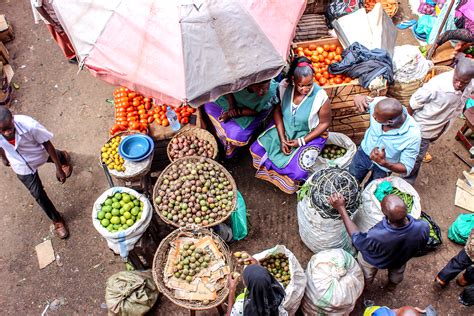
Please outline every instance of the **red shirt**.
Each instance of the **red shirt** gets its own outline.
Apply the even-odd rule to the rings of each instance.
[[[15,146],[15,139],[11,139],[13,140],[8,140],[8,141],[11,145]]]

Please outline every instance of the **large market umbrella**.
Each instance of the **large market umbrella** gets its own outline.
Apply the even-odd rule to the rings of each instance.
[[[306,0],[53,0],[54,8],[77,53],[78,58],[93,75],[114,85],[123,85],[163,102],[177,105],[186,100],[195,107],[229,92],[235,92],[251,84],[276,76],[284,66],[297,23],[305,8]]]

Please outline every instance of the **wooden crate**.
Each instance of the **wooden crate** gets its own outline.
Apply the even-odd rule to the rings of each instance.
[[[325,13],[326,9],[330,2],[330,0],[308,0],[307,3],[304,13],[306,14],[310,13],[315,14],[313,13],[318,13],[320,14]]]
[[[387,88],[377,91],[371,91],[362,87],[356,78],[353,82],[336,85],[330,85],[322,87],[329,96],[332,112],[332,122],[329,131],[338,132],[345,134],[351,138],[356,144],[360,143],[366,130],[370,124],[370,118],[369,114],[360,114],[355,107],[353,102],[355,95],[365,95],[373,97],[378,96],[385,96],[387,92]],[[334,44],[342,46],[337,38],[327,38],[318,40],[302,42],[293,44],[294,47],[301,47],[306,48],[313,44],[320,46],[327,44],[329,45]]]
[[[7,42],[14,39],[14,34],[12,26],[9,24],[5,16],[6,15],[0,15],[0,41],[3,42]]]

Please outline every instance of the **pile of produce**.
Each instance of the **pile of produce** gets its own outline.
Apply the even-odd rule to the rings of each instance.
[[[413,197],[412,195],[405,192],[400,191],[398,188],[393,187],[392,192],[391,190],[390,194],[395,195],[401,198],[404,202],[406,204],[408,213],[410,213],[412,209],[414,201]]]
[[[289,263],[288,258],[285,254],[281,253],[279,254],[271,255],[260,261],[260,264],[268,270],[275,278],[278,281],[286,288],[289,283],[291,279],[289,268]]]
[[[110,170],[115,170],[119,172],[123,172],[126,170],[124,164],[124,160],[117,151],[122,140],[122,136],[117,136],[113,138],[101,148],[101,159],[103,163],[105,163]]]
[[[214,239],[210,234],[202,237],[190,236],[190,234],[179,233],[183,235],[169,242],[170,248],[167,255],[163,273],[163,281],[167,288],[166,294],[171,294],[174,299],[193,301],[199,301],[200,304],[207,305],[217,299],[217,293],[224,289],[231,269],[228,265],[227,260],[218,245],[218,241]]]
[[[342,61],[342,47],[334,44],[329,45],[327,44],[320,46],[315,45],[317,44],[312,44],[307,47],[303,47],[299,46],[295,49],[294,53],[299,56],[305,56],[312,61],[314,72],[314,80],[318,85],[323,86],[337,85],[344,83],[348,83],[352,81],[352,79],[342,74],[335,75],[328,72],[328,66],[333,63]]]
[[[201,226],[208,226],[225,218],[234,210],[236,201],[236,194],[233,181],[223,167],[208,158],[195,158],[181,159],[171,164],[163,173],[157,183],[155,190],[155,206],[160,215],[178,226],[184,226],[192,224],[197,224]]]
[[[126,193],[116,193],[110,196],[105,200],[97,214],[97,219],[100,220],[101,225],[110,232],[115,232],[125,230],[132,226],[141,219],[144,203],[138,200],[134,195]]]
[[[468,47],[468,48],[464,50],[464,54],[466,54],[466,57],[471,58],[473,58],[474,54],[474,46],[472,46]]]
[[[177,116],[178,120],[181,125],[184,125],[189,123],[189,118],[195,111],[195,109],[189,106],[185,106],[175,107],[170,106],[171,109],[174,110]],[[167,109],[167,105],[157,105],[154,110],[155,110],[155,114],[154,115],[155,121],[157,124],[165,127],[169,125],[168,119],[167,119],[166,115]]]
[[[376,3],[380,2],[382,7],[389,17],[393,17],[397,11],[398,9],[398,4],[397,0],[365,0],[364,3],[365,7],[367,11],[368,12],[372,11]]]
[[[169,153],[172,160],[176,160],[177,159],[189,156],[200,156],[210,158],[214,158],[214,149],[212,145],[206,140],[201,139],[196,136],[192,135],[180,135],[172,139],[171,143],[170,148],[171,149]]]
[[[322,156],[323,158],[332,160],[343,157],[345,154],[347,150],[345,148],[332,144],[326,144],[322,152]]]
[[[119,87],[114,92],[115,120],[115,125],[110,130],[110,135],[115,135],[117,132],[130,130],[131,131],[138,131],[143,133],[147,133],[148,125],[154,121],[154,116],[155,112],[152,108],[152,101],[150,98],[146,98],[140,94],[132,91],[124,87]]]
[[[195,243],[192,241],[184,243],[182,248],[179,252],[179,258],[175,261],[174,268],[174,277],[179,278],[186,281],[190,283],[194,280],[195,276],[203,269],[208,268],[209,263],[211,259],[210,256],[205,254],[204,250],[200,248],[196,248]]]

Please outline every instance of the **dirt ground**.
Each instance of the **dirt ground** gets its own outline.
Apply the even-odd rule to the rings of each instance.
[[[73,175],[63,186],[55,180],[53,165],[41,167],[40,174],[48,194],[68,221],[72,236],[65,241],[53,238],[53,246],[60,260],[39,271],[34,247],[50,236],[49,222],[10,168],[0,166],[0,187],[3,209],[0,233],[2,248],[0,256],[0,277],[3,285],[0,291],[0,303],[3,315],[40,315],[47,303],[57,299],[62,303],[55,309],[47,312],[52,315],[105,315],[104,302],[105,282],[109,276],[126,268],[119,257],[113,255],[92,225],[90,216],[93,202],[108,186],[98,162],[98,153],[107,136],[108,128],[112,125],[113,113],[111,106],[103,101],[112,95],[113,87],[97,80],[85,71],[77,73],[77,67],[66,62],[59,49],[50,37],[45,25],[34,25],[29,1],[0,1],[0,13],[5,13],[16,29],[16,39],[8,44],[16,74],[14,80],[19,86],[12,108],[15,113],[27,114],[37,119],[55,134],[53,142],[57,147],[71,151],[75,167]],[[416,187],[422,199],[422,206],[436,221],[442,229],[445,242],[436,252],[409,262],[403,283],[392,293],[382,292],[381,287],[386,278],[385,271],[379,274],[374,284],[367,286],[352,315],[362,315],[364,301],[395,307],[410,305],[422,307],[432,304],[441,315],[462,315],[473,314],[474,310],[461,305],[456,301],[461,289],[453,283],[443,291],[434,291],[431,285],[436,272],[462,248],[447,240],[447,229],[458,215],[466,212],[453,206],[456,180],[467,167],[454,157],[452,150],[468,157],[466,151],[454,139],[455,127],[449,133],[429,149],[435,158],[432,163],[424,165]],[[255,253],[278,244],[285,244],[305,267],[312,254],[301,241],[298,232],[296,210],[296,197],[284,194],[271,185],[255,179],[249,153],[245,151],[226,164],[233,175],[247,203],[250,222],[250,234],[245,240],[232,244],[231,248]],[[151,315],[185,315],[186,311],[173,305],[161,297]],[[399,18],[410,15],[402,7]],[[408,35],[399,37],[399,41],[410,40]]]

